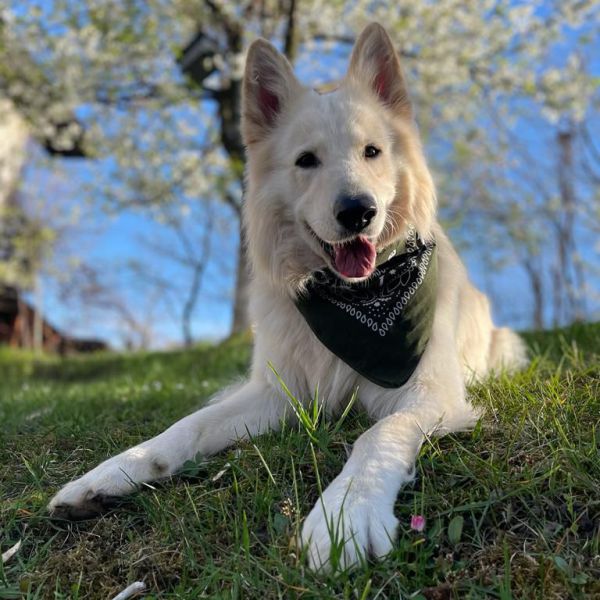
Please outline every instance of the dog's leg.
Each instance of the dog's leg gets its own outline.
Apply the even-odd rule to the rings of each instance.
[[[341,472],[327,488],[306,519],[302,532],[302,543],[308,550],[309,566],[314,569],[324,568],[328,570],[333,566],[330,562],[337,550],[340,568],[348,568],[370,554],[377,557],[386,555],[391,549],[395,538],[398,521],[394,515],[393,508],[400,487],[412,479],[415,458],[423,439],[420,423],[415,414],[401,411],[382,420],[366,432],[355,442],[352,454]]]
[[[286,404],[271,386],[265,383],[251,381],[239,387],[233,388],[224,392],[204,408],[184,418],[159,435],[132,448],[104,462],[80,478],[68,484],[57,493],[49,504],[49,509],[54,515],[70,518],[85,518],[101,512],[112,499],[134,492],[138,484],[164,478],[174,473],[187,461],[198,455],[211,455],[232,444],[235,440],[258,434],[278,427],[284,415]]]
[[[413,478],[416,456],[427,434],[457,430],[472,425],[477,416],[466,401],[458,359],[433,360],[437,352],[429,352],[409,383],[400,390],[385,391],[366,382],[362,385],[361,398],[370,414],[382,419],[355,441],[352,454],[341,472],[323,493],[306,519],[302,533],[302,541],[307,550],[309,565],[314,569],[335,567],[333,557],[338,557],[340,567],[347,568],[369,555],[380,557],[392,550],[398,522],[392,511],[399,489]]]

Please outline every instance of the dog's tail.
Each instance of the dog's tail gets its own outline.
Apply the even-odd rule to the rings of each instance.
[[[510,329],[505,327],[493,329],[490,346],[489,365],[490,369],[494,371],[506,370],[513,372],[523,369],[529,363],[527,348],[522,338]]]

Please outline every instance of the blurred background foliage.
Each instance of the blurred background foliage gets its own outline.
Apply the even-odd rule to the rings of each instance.
[[[408,76],[427,155],[436,178],[442,217],[478,284],[492,296],[498,321],[523,328],[540,328],[599,318],[600,147],[598,118],[600,71],[600,2],[594,1],[441,0],[424,2],[272,0],[229,1],[211,0],[41,0],[24,3],[8,0],[0,11],[0,340],[16,345],[59,350],[99,348],[102,341],[121,347],[153,347],[192,342],[203,337],[220,337],[247,329],[246,298],[248,279],[240,225],[244,155],[239,126],[241,81],[247,45],[259,35],[270,40],[290,58],[304,82],[314,85],[342,77],[356,33],[372,19],[385,25],[395,41]]]

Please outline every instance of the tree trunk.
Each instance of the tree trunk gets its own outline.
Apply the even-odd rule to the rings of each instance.
[[[19,182],[25,159],[25,154],[28,135],[28,127],[10,101],[0,98],[0,229],[2,224],[2,211],[9,205],[9,200],[13,198]]]
[[[243,332],[249,329],[250,323],[248,311],[250,272],[250,266],[247,254],[245,235],[243,227],[240,221],[240,228],[237,267],[234,301],[233,320],[231,330],[231,335],[235,335]]]
[[[542,269],[534,262],[533,257],[530,256],[527,260],[524,261],[524,267],[528,276],[534,302],[532,318],[534,329],[541,330],[544,328],[544,300],[542,274]]]
[[[585,283],[583,270],[578,263],[577,256],[577,247],[575,235],[575,223],[577,204],[573,155],[574,131],[571,123],[567,123],[565,127],[557,133],[558,155],[557,173],[561,207],[556,217],[555,227],[557,246],[557,263],[554,270],[555,293],[555,324],[563,324],[582,319],[585,313],[584,290]]]
[[[24,165],[26,148],[29,132],[26,124],[15,109],[11,102],[0,98],[0,262],[11,260],[11,245],[5,230],[5,216],[16,201],[16,194]],[[10,306],[19,301],[17,289],[8,282],[0,282],[0,327],[3,320],[6,320],[7,337],[9,314],[3,314],[2,306]]]
[[[243,177],[245,161],[245,153],[241,135],[240,119],[241,109],[241,80],[233,79],[226,90],[219,93],[218,97],[221,122],[221,136],[222,142],[230,158],[232,168],[240,182],[240,189],[243,196]],[[237,199],[229,197],[228,202],[238,218],[239,238],[238,256],[234,295],[233,318],[230,334],[235,335],[249,329],[250,325],[248,308],[250,273],[243,228],[241,202]]]
[[[200,287],[203,268],[196,267],[193,272],[192,281],[189,293],[183,308],[182,321],[182,330],[184,345],[187,348],[191,347],[193,343],[193,338],[191,324],[193,313],[196,303]]]
[[[245,151],[241,134],[241,104],[242,74],[238,66],[243,63],[243,31],[245,24],[232,18],[222,11],[219,4],[207,1],[208,8],[221,24],[227,43],[227,54],[231,60],[229,79],[222,82],[223,86],[219,91],[210,90],[211,95],[217,102],[220,121],[220,135],[222,144],[230,159],[232,171],[239,180],[243,197],[243,179],[245,160]],[[240,231],[231,335],[246,331],[250,326],[248,310],[250,271],[242,222],[242,202],[226,194],[228,203],[237,215]],[[298,31],[296,15],[298,4],[296,0],[289,0],[284,10],[285,19],[284,34],[284,52],[291,61],[295,58],[298,42]],[[205,78],[210,74],[194,57],[182,62],[183,69],[199,86],[203,87]],[[184,52],[188,52],[194,44],[200,44],[205,38],[203,31],[199,31],[193,42]]]
[[[241,134],[240,120],[241,106],[241,80],[233,80],[227,90],[219,93],[219,112],[221,119],[221,136],[223,144],[230,158],[231,166],[240,182],[240,189],[243,196],[243,177],[245,161],[245,154]],[[238,218],[239,238],[238,256],[234,295],[233,318],[230,334],[235,335],[249,329],[250,325],[248,310],[250,267],[247,255],[242,219],[241,200],[229,197],[228,202]]]
[[[211,250],[211,237],[213,226],[213,222],[212,211],[208,210],[207,218],[205,220],[205,228],[201,251],[199,256],[196,256],[195,247],[185,234],[182,229],[177,228],[182,243],[185,249],[189,263],[193,270],[192,280],[183,311],[182,320],[184,343],[186,347],[190,347],[193,343],[192,326],[192,316],[197,303],[202,283],[203,277],[209,258]]]

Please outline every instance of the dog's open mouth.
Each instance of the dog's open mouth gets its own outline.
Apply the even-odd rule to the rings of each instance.
[[[309,230],[312,235],[319,243],[330,259],[333,267],[335,271],[344,277],[351,279],[363,279],[370,276],[375,269],[376,257],[376,250],[375,246],[367,237],[360,235],[352,239],[339,243],[330,243],[326,242],[317,236],[315,232],[309,226]]]

